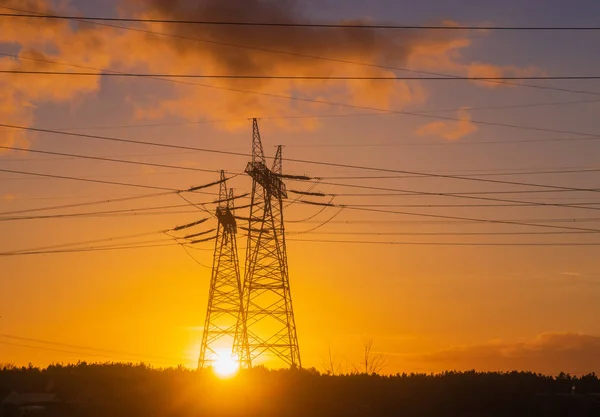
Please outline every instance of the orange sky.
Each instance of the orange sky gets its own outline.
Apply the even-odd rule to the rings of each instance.
[[[321,368],[330,348],[338,366],[349,370],[359,362],[363,340],[373,338],[375,350],[387,356],[386,372],[439,371],[446,369],[528,369],[550,373],[600,371],[600,329],[597,322],[600,270],[596,233],[572,233],[574,228],[600,229],[597,192],[552,190],[542,188],[444,178],[431,178],[285,161],[284,172],[325,178],[313,190],[336,195],[333,203],[406,214],[345,209],[329,223],[338,210],[295,204],[286,209],[290,277],[303,365]],[[251,117],[260,117],[265,151],[273,156],[277,144],[284,144],[284,158],[453,175],[563,187],[598,188],[597,102],[591,94],[473,82],[359,81],[185,80],[183,84],[152,79],[0,74],[0,123],[166,144],[248,153],[251,149]],[[43,364],[84,360],[142,360],[159,366],[196,365],[207,300],[210,270],[197,264],[178,246],[126,250],[5,256],[13,251],[167,230],[208,216],[174,195],[25,214],[6,214],[15,211],[149,194],[159,190],[35,177],[24,173],[0,173],[0,362]],[[113,71],[153,73],[363,76],[416,75],[391,68],[474,76],[528,76],[593,73],[600,65],[584,48],[595,34],[556,34],[563,59],[558,59],[549,40],[537,34],[447,32],[339,31],[230,28],[153,24],[138,29],[170,33],[171,37],[94,25],[74,25],[61,21],[7,19],[0,22],[1,69],[44,71]],[[249,157],[221,155],[3,128],[0,146],[123,159],[216,171],[187,171],[45,155],[6,149],[0,151],[0,169],[181,189],[217,180],[219,169],[241,174]],[[103,8],[84,0],[70,2],[62,12],[105,16],[118,14],[171,19],[196,18],[294,21],[371,18],[399,22],[463,24],[514,19],[510,8],[439,16],[422,5],[406,15],[393,7],[368,9],[357,3],[342,13],[332,2],[321,10],[296,2],[296,12],[266,1],[261,8],[221,8],[237,2],[202,1],[198,10],[165,7],[162,1],[109,2]],[[180,207],[79,217],[19,219],[13,217],[156,208],[176,205]],[[47,13],[53,10],[45,0],[12,1],[0,5]],[[600,91],[596,82],[556,82],[543,82],[552,88]],[[200,263],[212,265],[212,245],[206,242],[191,252]],[[549,227],[459,221],[457,217],[545,224]],[[230,184],[239,194],[250,191],[249,177],[238,176]],[[472,193],[470,198],[434,195],[406,196],[406,191],[449,194]],[[215,195],[188,195],[193,202],[213,202]],[[159,233],[122,242],[126,243],[167,238]],[[288,188],[306,191],[312,184],[289,181]],[[584,25],[589,12],[571,17],[573,25]],[[493,199],[540,203],[520,207]],[[315,242],[319,240],[382,242],[378,244]],[[547,19],[560,13],[551,7]]]

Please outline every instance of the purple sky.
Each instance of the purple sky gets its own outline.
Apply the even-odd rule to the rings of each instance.
[[[566,339],[572,333],[599,335],[600,266],[597,247],[472,247],[356,246],[290,242],[290,267],[299,332],[307,364],[318,366],[329,342],[351,360],[360,349],[360,337],[373,334],[380,349],[400,355],[392,369],[440,370],[418,356],[426,352],[437,352],[456,345],[478,346],[500,338],[504,343],[546,343],[545,332],[559,333]],[[494,87],[462,81],[408,83],[415,96],[388,108],[423,113],[428,118],[397,114],[363,116],[372,111],[265,98],[260,114],[266,151],[271,154],[276,144],[286,144],[285,157],[403,170],[463,175],[513,173],[482,178],[580,188],[600,188],[598,172],[518,175],[514,171],[591,170],[600,168],[600,128],[598,121],[600,81],[527,81],[532,85],[585,91],[590,94],[521,87]],[[0,333],[86,345],[127,350],[180,357],[193,354],[204,313],[210,271],[198,268],[179,247],[122,253],[103,253],[0,258]],[[230,110],[246,96],[143,79],[104,78],[93,91],[83,91],[66,100],[42,100],[33,92],[23,103],[31,104],[31,126],[130,139],[243,152],[250,151],[250,127],[247,112]],[[600,8],[598,1],[337,1],[303,1],[307,19],[326,21],[365,18],[396,24],[427,24],[450,20],[458,23],[521,26],[596,26]],[[471,44],[448,55],[451,63],[396,62],[396,67],[461,75],[480,64],[510,72],[533,71],[538,75],[600,75],[600,32],[496,32],[467,36]],[[600,229],[597,192],[534,194],[495,194],[490,197],[546,203],[546,207],[405,207],[420,204],[494,204],[448,197],[396,198],[337,197],[337,204],[406,205],[390,209],[442,215],[499,219],[572,219],[575,226]],[[598,243],[596,235],[561,235],[445,237],[371,236],[359,233],[528,232],[544,230],[506,225],[399,223],[427,218],[354,212],[346,210],[333,222],[318,231],[322,233],[358,233],[353,235],[306,235],[312,239],[350,239],[394,241]],[[199,218],[202,212],[160,216],[0,221],[0,252],[161,230]],[[212,181],[216,174],[182,172],[10,152],[0,154],[0,168],[180,188]],[[22,174],[0,173],[0,213],[141,194],[150,190],[26,177]],[[246,157],[222,157],[43,134],[27,137],[31,149],[114,157],[237,172],[245,167]],[[152,73],[152,66],[185,73],[219,73],[219,55],[197,55],[191,46],[172,64],[152,61],[152,48],[138,40],[137,48],[111,51],[122,58],[113,68]],[[446,193],[532,190],[523,187],[435,178],[398,178],[381,180],[344,180],[350,184]],[[286,172],[316,176],[375,176],[381,173],[286,162]],[[328,86],[306,93],[301,85],[287,90],[291,95],[317,97],[322,93],[332,101],[365,103],[372,98],[368,89],[352,95]],[[71,356],[0,345],[0,353],[14,362],[72,360]],[[72,0],[71,7],[84,15],[117,16],[114,1]],[[464,126],[477,128],[450,140],[442,136],[455,128],[452,122],[434,117],[464,118],[460,109],[473,119]],[[309,129],[300,119],[290,119],[284,129],[272,116],[334,116]],[[261,56],[265,71],[292,74],[284,56],[268,62]],[[20,49],[20,37],[7,38],[0,27],[0,52],[15,53]],[[67,55],[70,63],[88,65],[96,56],[89,51]],[[287,219],[300,220],[315,214],[311,208],[292,206]],[[135,203],[134,207],[182,204],[172,197]],[[360,189],[320,185],[316,189],[328,193],[361,193]],[[367,61],[370,50],[348,50],[343,59]],[[339,76],[357,70],[355,65],[328,63]],[[291,233],[309,230],[317,223],[289,225]],[[121,204],[88,208],[92,210],[130,209],[131,205]],[[248,189],[248,181],[240,176],[231,184],[239,190]],[[551,206],[551,204],[588,204],[588,210]],[[22,124],[18,119],[0,114],[0,123]],[[210,249],[197,255],[206,265],[212,262]],[[242,118],[235,126],[207,121]],[[274,83],[260,91],[282,93]],[[329,211],[316,219],[323,221],[335,214]],[[46,88],[60,90],[53,78]],[[141,317],[155,320],[139,325]],[[352,221],[379,221],[372,225]],[[514,126],[490,126],[487,122]],[[565,367],[581,366],[567,361]],[[399,76],[415,74],[395,71]]]

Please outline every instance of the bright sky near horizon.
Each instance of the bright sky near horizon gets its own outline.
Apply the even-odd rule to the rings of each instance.
[[[334,204],[352,206],[342,210],[293,203],[285,212],[292,293],[303,365],[321,368],[329,348],[342,367],[359,361],[363,340],[373,338],[375,349],[388,355],[387,372],[431,372],[456,369],[600,372],[600,235],[600,124],[600,80],[514,81],[528,87],[478,81],[394,81],[175,79],[15,74],[1,73],[0,78],[0,124],[250,154],[252,117],[261,118],[262,141],[269,156],[283,143],[284,158],[464,177],[445,178],[284,161],[284,172],[324,179],[311,190],[335,195]],[[241,174],[249,158],[5,128],[0,129],[0,257],[0,363],[35,364],[84,360],[144,360],[159,366],[196,364],[207,300],[210,271],[212,260],[212,243],[200,244],[188,255],[180,246],[14,256],[11,252],[85,242],[77,248],[123,245],[169,239],[160,233],[118,241],[107,240],[165,230],[209,216],[174,195],[36,212],[19,211],[144,195],[216,181],[219,169]],[[94,72],[102,69],[133,73],[301,76],[418,76],[429,73],[479,77],[600,76],[600,31],[463,31],[272,28],[134,23],[97,24],[0,17],[0,70]],[[401,25],[594,26],[600,11],[598,1],[474,1],[258,1],[68,0],[0,0],[0,6],[42,13],[200,20],[313,22],[370,21]],[[193,168],[186,170],[35,153],[7,147]],[[34,176],[26,172],[157,187],[153,189]],[[251,189],[248,176],[237,176],[230,184],[241,194]],[[196,203],[213,202],[217,188],[188,197]],[[289,181],[288,188],[307,191],[313,184]]]

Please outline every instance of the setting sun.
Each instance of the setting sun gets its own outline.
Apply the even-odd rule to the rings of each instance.
[[[222,350],[224,351],[219,351],[218,356],[213,364],[213,371],[220,377],[230,377],[236,374],[239,368],[239,364],[237,359],[228,351]]]
[[[600,0],[324,0],[0,0],[0,416],[143,416],[209,417],[491,415],[498,417],[600,415],[600,71]]]

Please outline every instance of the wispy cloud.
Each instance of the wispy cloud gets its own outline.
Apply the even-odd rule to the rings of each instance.
[[[417,134],[421,136],[438,136],[450,141],[454,141],[473,133],[477,131],[478,127],[473,123],[471,121],[471,116],[467,108],[463,108],[458,113],[458,118],[461,120],[455,121],[436,121],[423,126],[417,130]]]
[[[546,75],[545,71],[536,66],[520,67],[512,65],[501,66],[488,64],[486,63],[475,62],[469,64],[467,67],[467,75],[470,77],[493,78],[512,77],[542,76]],[[510,87],[514,87],[516,83],[501,83],[477,82],[480,86],[489,88]]]

